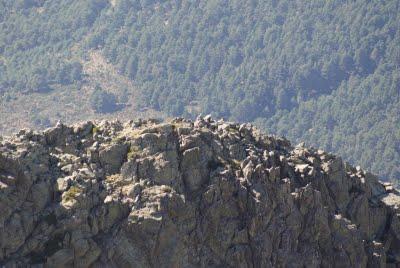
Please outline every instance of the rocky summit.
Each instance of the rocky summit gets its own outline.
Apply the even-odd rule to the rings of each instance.
[[[217,121],[206,115],[193,121],[177,118],[168,122],[153,120],[140,120],[123,123],[116,121],[86,122],[71,126],[60,124],[41,133],[23,129],[17,135],[0,138],[0,267],[218,267],[397,267],[400,263],[400,195],[390,184],[379,182],[376,176],[343,162],[340,157],[299,144],[293,147],[286,139],[265,135],[251,125]]]

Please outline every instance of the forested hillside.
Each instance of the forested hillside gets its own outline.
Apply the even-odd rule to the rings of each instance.
[[[154,110],[173,116],[181,115],[192,117],[201,112],[238,121],[252,121],[265,128],[268,132],[283,135],[294,141],[304,140],[308,144],[341,154],[344,158],[379,174],[385,179],[400,178],[400,1],[349,1],[229,0],[187,1],[173,0],[63,0],[57,1],[35,0],[22,0],[12,1],[0,0],[0,91],[2,95],[2,117],[16,112],[6,107],[18,107],[18,100],[33,94],[51,98],[53,102],[62,101],[57,92],[73,96],[81,96],[82,105],[96,114],[123,112],[128,106],[123,101],[129,98],[136,110]],[[93,54],[101,56],[126,83],[93,85],[94,77],[86,70]],[[62,113],[55,115],[41,113],[41,106],[36,104],[33,114],[38,114],[22,120],[33,121],[38,127],[48,125],[57,119],[64,119]]]

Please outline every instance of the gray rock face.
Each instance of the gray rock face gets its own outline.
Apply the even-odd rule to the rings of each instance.
[[[15,136],[2,139],[0,143],[0,267],[283,267],[395,267],[400,265],[400,194],[390,185],[380,183],[375,176],[345,163],[338,157],[300,144],[293,148],[287,140],[264,135],[248,123],[240,125],[221,121],[215,122],[209,115],[194,122],[182,119],[175,119],[167,123],[159,123],[154,120],[123,123],[117,122],[90,122],[72,126],[59,125],[42,133],[22,131]]]

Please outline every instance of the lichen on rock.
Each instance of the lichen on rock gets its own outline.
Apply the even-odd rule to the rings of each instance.
[[[116,121],[87,122],[71,126],[60,124],[41,133],[25,130],[12,137],[3,137],[0,142],[0,266],[14,267],[158,267],[379,267],[400,265],[400,193],[388,183],[382,183],[372,174],[343,162],[340,157],[302,145],[293,146],[285,139],[263,134],[251,125],[213,120],[209,115],[192,121],[180,118],[165,123],[154,120],[140,120],[123,123]]]

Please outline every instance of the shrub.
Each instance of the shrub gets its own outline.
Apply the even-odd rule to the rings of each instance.
[[[118,108],[118,106],[116,102],[116,97],[114,94],[106,92],[98,86],[97,86],[92,95],[90,99],[90,104],[92,109],[98,113],[110,113],[115,112]]]

